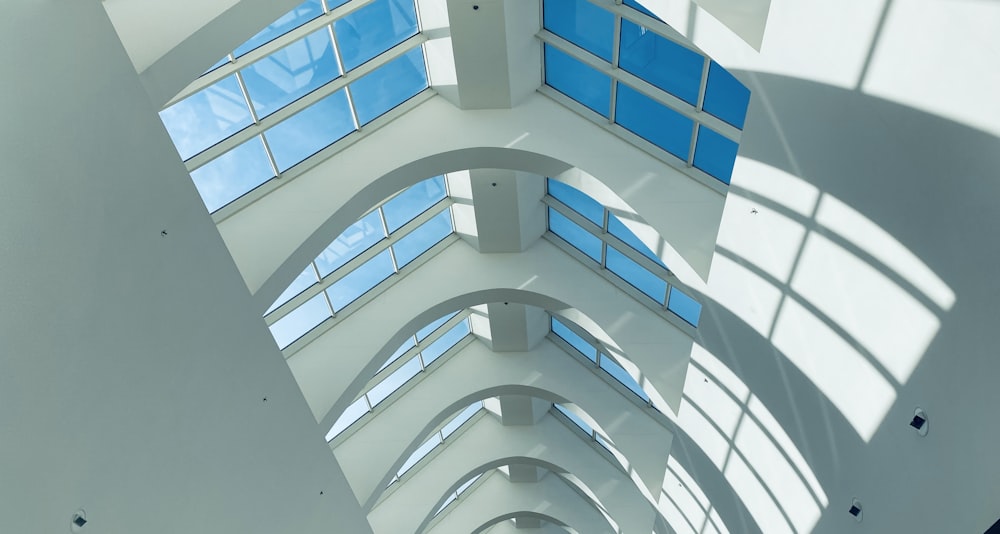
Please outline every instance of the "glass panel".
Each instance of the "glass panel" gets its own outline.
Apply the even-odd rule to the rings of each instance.
[[[437,434],[435,434],[412,453],[410,457],[406,460],[397,473],[397,476],[401,477],[418,462],[426,456],[437,446],[441,444],[441,437]]]
[[[369,390],[367,396],[373,408],[376,406],[405,384],[407,382],[422,371],[418,357],[413,357],[390,375]]]
[[[347,428],[366,414],[368,413],[368,406],[365,397],[361,397],[351,404],[338,419],[326,436],[326,440],[329,441],[333,439]]]
[[[318,325],[326,319],[332,316],[325,297],[320,293],[286,315],[270,326],[270,330],[279,348],[283,349]]]
[[[653,252],[623,223],[615,215],[609,215],[608,232],[624,242],[629,246],[658,264],[666,268],[658,256]]]
[[[348,3],[349,0],[326,0],[326,4],[329,12],[336,8]]]
[[[427,75],[422,47],[418,46],[405,54],[389,62],[351,84],[350,88],[359,123],[364,125],[394,108],[428,87]]]
[[[202,151],[252,124],[253,120],[235,75],[231,75],[169,107],[160,112],[160,117],[171,137],[182,159],[186,160]]]
[[[312,264],[309,264],[296,278],[290,285],[276,300],[265,313],[265,315],[287,302],[314,284],[319,281]]]
[[[208,210],[214,212],[274,177],[274,173],[264,148],[261,138],[257,136],[191,172],[191,176]]]
[[[703,125],[699,129],[694,161],[694,166],[726,184],[730,183],[735,161],[739,147],[737,143]]]
[[[379,369],[376,373],[377,374],[393,363],[409,350],[416,345],[415,339],[411,336],[395,351]]]
[[[571,345],[578,351],[592,361],[597,363],[597,352],[596,348],[554,317],[551,318],[551,330],[559,337]]]
[[[250,98],[259,118],[265,117],[339,76],[340,74],[329,33],[326,29],[321,29],[277,51],[245,68],[241,72]]]
[[[235,49],[234,56],[239,57],[312,20],[323,14],[323,8],[321,0],[309,0],[290,11]]]
[[[315,260],[320,276],[325,277],[380,241],[385,237],[379,212],[375,210],[362,218],[342,232]]]
[[[633,286],[638,289],[661,305],[665,303],[667,283],[614,248],[609,246],[607,250],[606,264],[608,269]]]
[[[568,418],[575,426],[584,431],[587,436],[592,436],[593,432],[593,429],[579,417],[575,414],[559,404],[553,404],[554,407],[562,414]]]
[[[615,16],[609,11],[603,9],[585,0],[544,0],[543,6],[544,28],[575,44],[608,62],[612,61],[613,37]]]
[[[441,431],[443,438],[447,440],[455,431],[482,409],[483,405],[480,400],[466,408],[458,414],[451,420],[443,426]]]
[[[450,208],[444,210],[402,238],[392,246],[396,257],[397,267],[401,269],[436,244],[452,233],[453,229]]]
[[[372,258],[330,286],[327,291],[334,310],[339,311],[389,277],[394,274],[392,262],[389,250],[387,249]]]
[[[623,83],[619,83],[617,95],[616,122],[627,129],[649,141],[684,161],[687,160],[694,124],[692,120],[648,97]]]
[[[392,233],[428,209],[446,196],[445,180],[443,176],[438,176],[415,184],[387,202],[382,206],[389,232]]]
[[[635,0],[624,0],[624,5],[628,6],[634,9],[655,19],[662,20],[658,17],[641,5]]]
[[[600,264],[601,258],[601,249],[603,245],[602,240],[575,223],[549,206],[548,211],[549,230],[556,235]]]
[[[699,322],[702,305],[694,299],[675,287],[671,287],[668,309],[693,326],[697,327]]]
[[[750,90],[740,82],[730,73],[712,60],[710,66],[703,109],[721,119],[738,128],[743,128],[750,97]]]
[[[464,492],[482,476],[482,474],[477,474],[461,485],[457,489],[456,494],[460,494]]]
[[[440,512],[450,504],[457,500],[457,493],[451,493],[448,497],[444,502],[437,510],[434,515],[436,516],[440,514]]]
[[[545,83],[578,102],[607,118],[610,112],[611,78],[586,64],[545,43],[544,47],[545,65]]]
[[[459,313],[456,311],[438,319],[421,329],[416,334],[417,340],[422,341],[432,333],[453,317]]]
[[[470,333],[469,321],[466,319],[456,325],[428,346],[421,354],[425,367],[429,366],[448,350],[450,349]]]
[[[546,181],[548,194],[558,200],[589,220],[599,227],[603,228],[604,206],[585,193],[573,187],[556,180],[547,177]]]
[[[345,70],[351,70],[380,54],[411,36],[418,31],[414,0],[375,0],[366,6],[351,13],[335,22],[334,27],[338,43],[340,47]]]
[[[606,372],[634,393],[645,401],[648,401],[648,397],[641,387],[631,375],[620,365],[607,355],[602,354],[600,360],[600,368]]]
[[[330,95],[270,129],[264,133],[277,163],[279,172],[283,172],[315,153],[354,131],[354,122],[344,89]]]
[[[704,64],[703,56],[628,20],[622,20],[619,66],[629,72],[693,105],[697,104]]]

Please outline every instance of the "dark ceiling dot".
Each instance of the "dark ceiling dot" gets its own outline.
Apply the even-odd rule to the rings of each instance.
[[[473,5],[473,10],[477,10],[479,9],[479,5]]]
[[[490,184],[492,185],[491,186],[495,187],[498,185],[496,184],[498,183],[494,182]]]

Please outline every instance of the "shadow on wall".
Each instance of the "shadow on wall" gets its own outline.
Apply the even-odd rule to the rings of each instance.
[[[1000,166],[1000,143],[996,137],[920,111],[856,92],[776,75],[743,73],[756,92],[719,238],[700,334],[705,351],[695,348],[678,425],[701,450],[686,456],[694,478],[713,486],[723,477],[752,518],[740,517],[742,506],[730,507],[723,518],[730,526],[757,522],[763,532],[841,532],[854,521],[846,512],[854,495],[866,503],[866,527],[885,532],[982,532],[996,518],[995,485],[1000,467],[988,445],[1000,439],[1000,431],[981,427],[982,408],[1000,403],[1000,394],[992,383],[1000,371],[990,341],[1000,284],[992,272],[1000,254],[992,233],[1000,218],[994,206],[1000,187],[993,177]],[[917,438],[907,424],[917,404],[927,410],[936,426],[927,439]]]

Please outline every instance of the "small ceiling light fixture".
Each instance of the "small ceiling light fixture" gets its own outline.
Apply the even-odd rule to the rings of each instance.
[[[83,527],[89,522],[86,518],[86,513],[82,508],[75,513],[73,515],[71,519],[71,532],[76,533],[81,532]]]
[[[914,414],[909,424],[922,437],[927,435],[929,428],[929,422],[926,413],[921,408],[917,407],[914,412]]]
[[[477,10],[479,9],[479,5],[477,4],[475,4],[471,7],[473,7],[473,10]]]
[[[863,518],[863,513],[862,506],[860,502],[857,498],[852,499],[852,504],[849,510],[849,512],[859,524]]]

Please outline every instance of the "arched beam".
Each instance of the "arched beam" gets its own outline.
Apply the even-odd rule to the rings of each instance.
[[[431,457],[410,476],[403,477],[394,490],[367,515],[373,527],[377,532],[421,532],[420,519],[426,526],[434,512],[457,487],[475,475],[499,465],[518,464],[539,465],[555,472],[571,473],[586,485],[624,532],[651,532],[655,509],[629,476],[594,448],[600,446],[588,442],[553,416],[547,415],[533,426],[503,426],[493,417],[481,417],[470,425],[453,441]],[[399,513],[403,509],[423,512],[426,516]]]
[[[680,172],[542,95],[534,94],[518,107],[507,110],[460,111],[441,97],[433,98],[286,183],[220,222],[218,227],[261,310],[266,309],[294,277],[332,240],[367,210],[390,195],[421,180],[447,172],[479,168],[495,168],[519,170],[552,177],[576,166],[601,181],[632,207],[675,248],[679,256],[668,260],[675,264],[685,260],[703,279],[707,276],[725,198],[723,193]]]
[[[465,243],[455,242],[383,292],[379,297],[351,314],[290,357],[288,363],[315,415],[324,428],[330,428],[378,369],[409,335],[447,313],[486,302],[514,301],[546,309],[575,321],[582,315],[604,326],[604,330],[616,340],[632,362],[643,371],[642,383],[648,381],[672,409],[678,408],[693,341],[688,335],[581,263],[571,258],[548,241],[541,241],[524,253],[481,255]]]
[[[551,515],[524,510],[502,515],[484,522],[481,526],[474,530],[471,534],[479,534],[485,532],[496,534],[506,533],[511,534],[524,534],[522,530],[511,524],[508,520],[512,519],[527,518],[531,518],[549,523],[541,528],[535,530],[530,534],[563,534],[570,531],[565,528],[569,526],[566,522]],[[432,526],[431,532],[435,532]]]
[[[666,428],[666,417],[626,397],[600,377],[550,342],[544,340],[534,351],[522,353],[494,353],[481,343],[471,343],[431,372],[424,375],[407,393],[405,401],[391,403],[336,447],[335,454],[364,509],[370,510],[396,472],[432,431],[456,412],[481,399],[501,395],[521,395],[541,398],[556,403],[575,403],[597,421],[618,450],[628,459],[630,468],[640,477],[651,495],[658,495],[662,482],[672,435]]]

